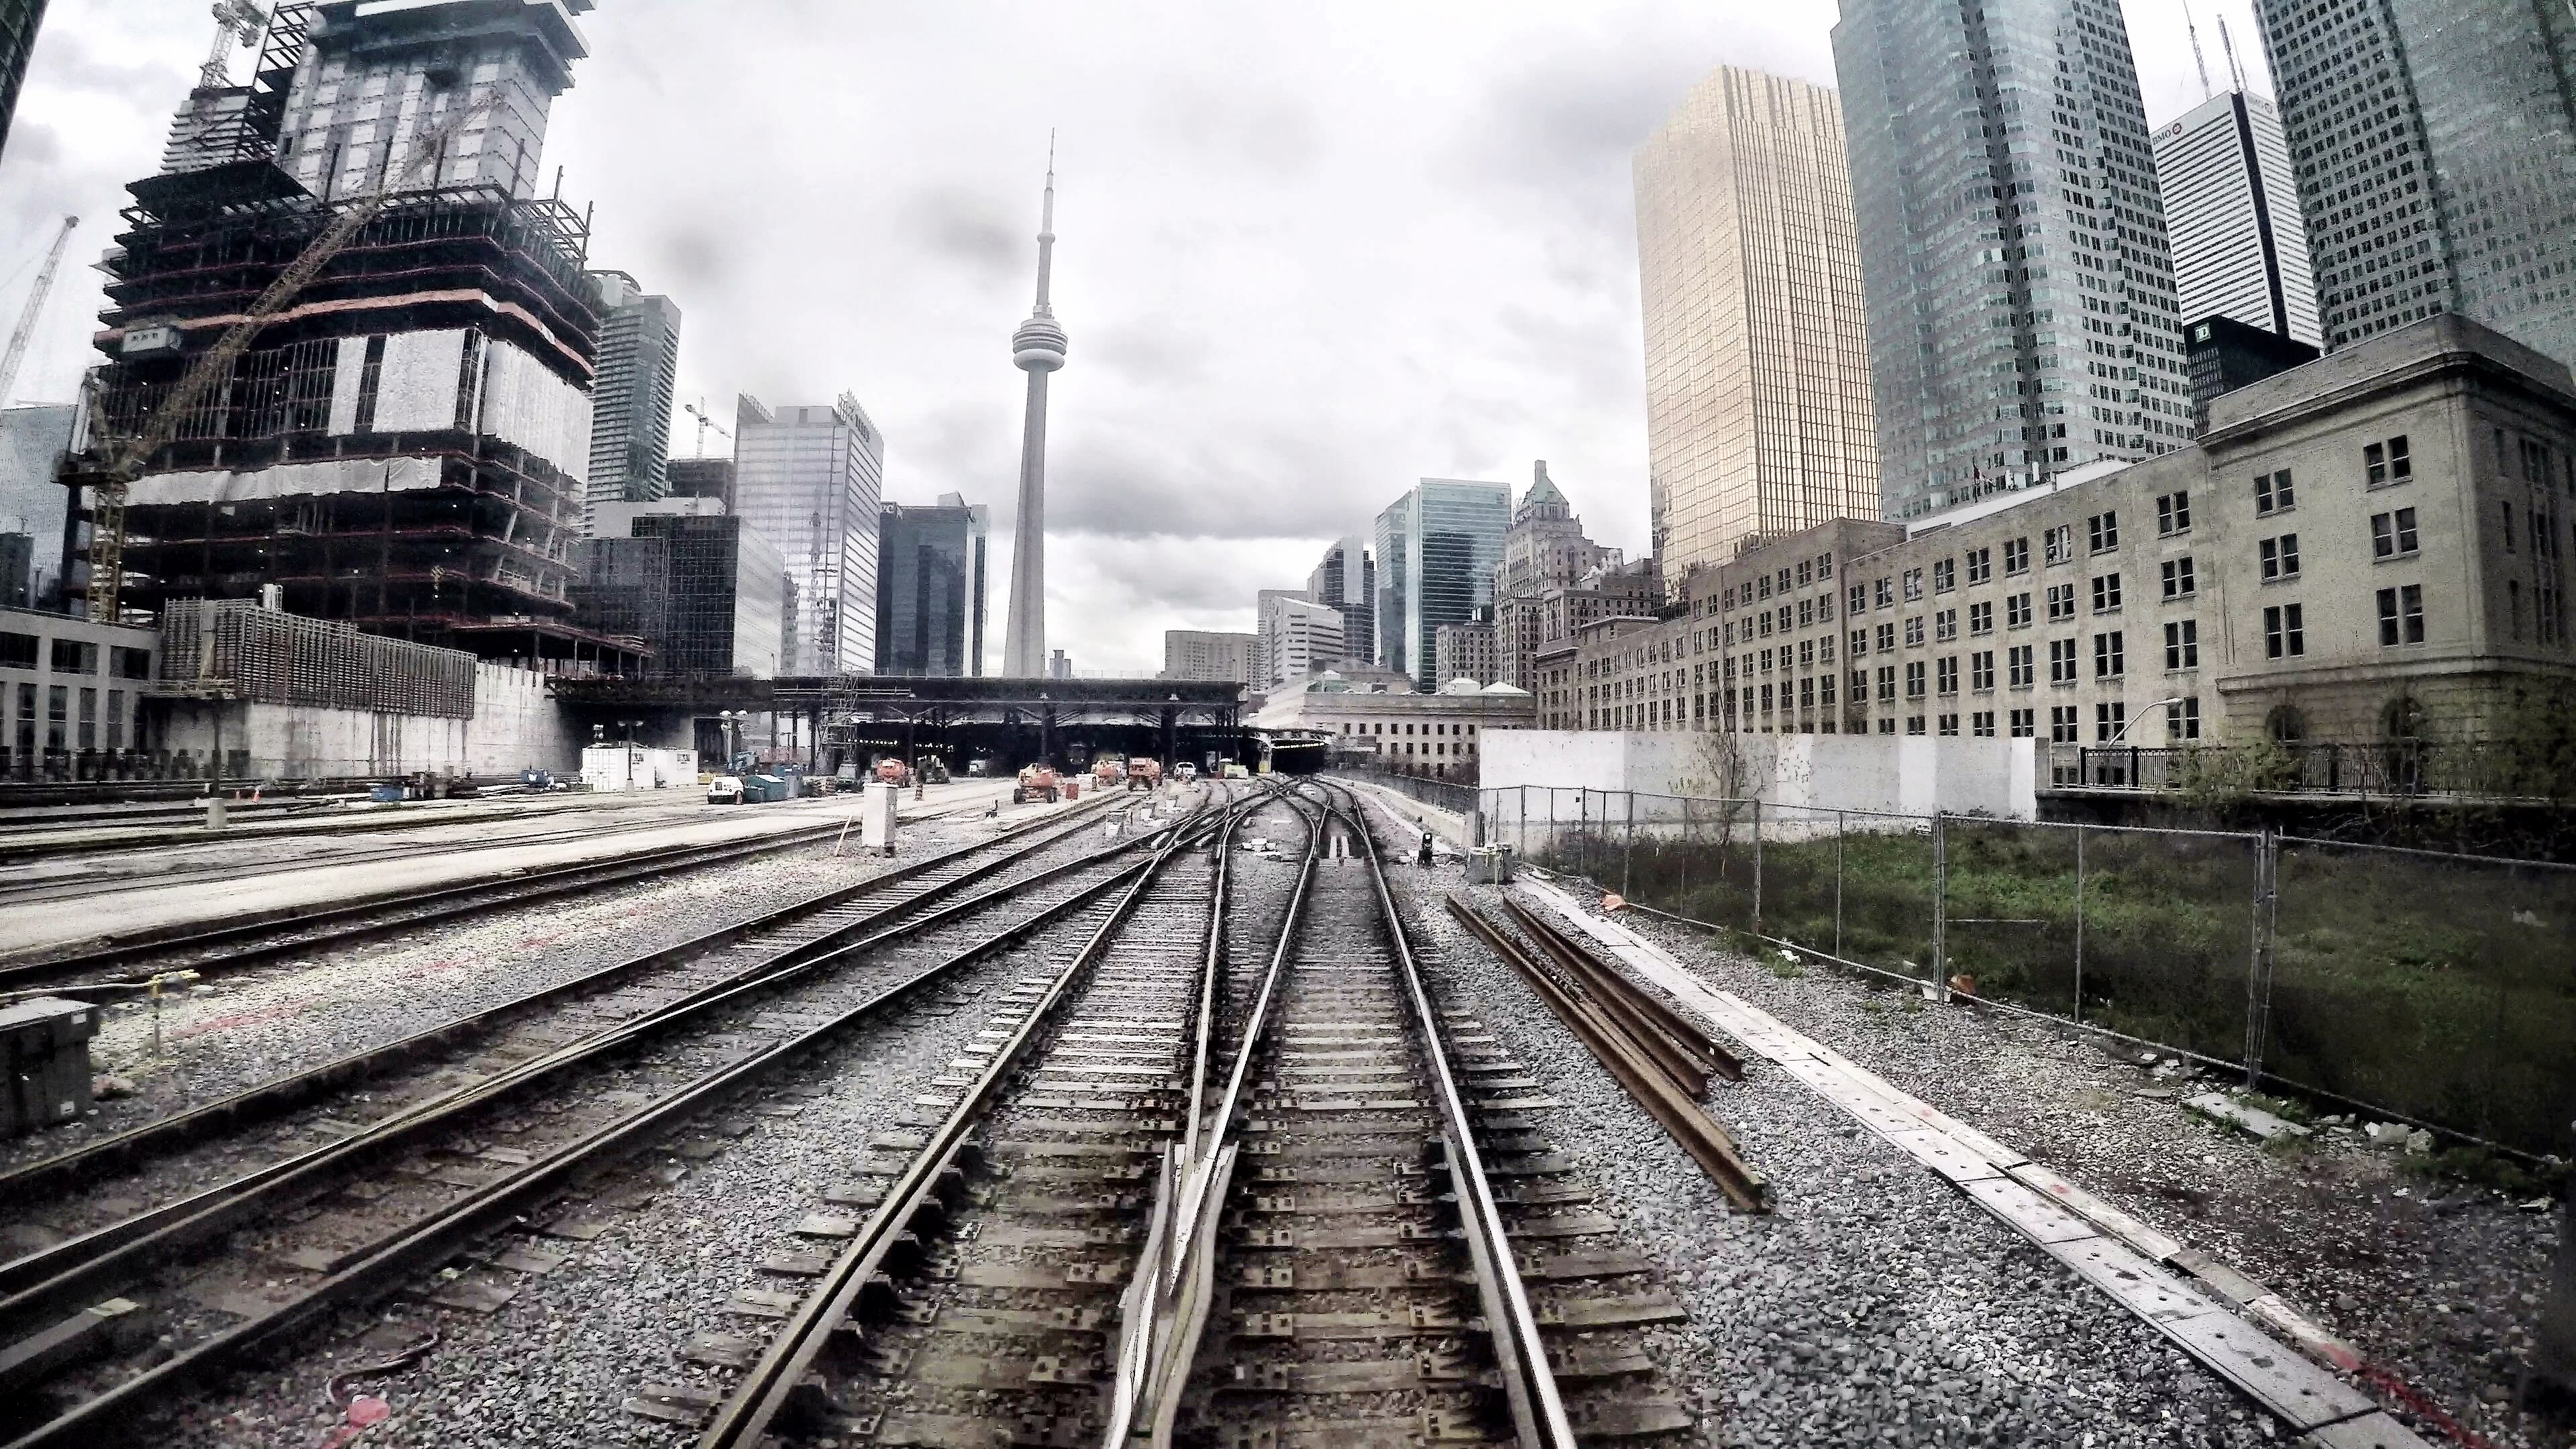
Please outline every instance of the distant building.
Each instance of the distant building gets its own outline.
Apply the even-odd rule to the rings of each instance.
[[[2156,177],[2164,201],[2181,318],[2221,317],[2317,348],[2322,342],[2308,240],[2289,152],[2272,102],[2239,89],[2215,96],[2153,134]]]
[[[1645,341],[1653,549],[1668,577],[1727,557],[1742,538],[1796,530],[1832,517],[1877,515],[1880,487],[1869,334],[1842,112],[1833,90],[1726,65],[1696,86],[1634,157],[1634,179]]]
[[[1529,663],[1547,640],[1545,598],[1550,590],[1569,588],[1595,569],[1619,566],[1622,551],[1593,543],[1541,460],[1533,465],[1533,483],[1514,510],[1510,527],[1505,533],[1494,583],[1494,620],[1497,636],[1499,680],[1527,688]]]
[[[648,501],[666,496],[669,437],[676,382],[681,314],[668,297],[644,294],[633,277],[617,270],[589,272],[594,308],[600,320],[599,356],[591,397],[591,431],[585,505],[585,534],[598,537],[590,514],[601,502]]]
[[[604,634],[638,637],[653,651],[651,671],[659,674],[773,677],[780,673],[786,602],[786,565],[766,538],[737,519],[711,510],[705,500],[669,499],[603,507],[602,526],[623,529],[583,543],[584,577],[577,594],[585,624]]]
[[[93,751],[116,751],[146,747],[140,701],[155,677],[159,635],[155,630],[99,623],[55,613],[0,609],[0,780],[85,778],[76,758]]]
[[[1425,692],[1435,687],[1437,629],[1441,624],[1466,622],[1493,602],[1493,573],[1510,516],[1509,488],[1497,483],[1425,478],[1381,513],[1377,520],[1378,584],[1376,610],[1380,665],[1409,674]]]
[[[2186,327],[2195,435],[2207,429],[2210,404],[2219,396],[2316,359],[2320,355],[2317,348],[2220,314],[2202,319]]]
[[[1296,686],[1272,692],[1247,723],[1255,729],[1311,729],[1332,735],[1338,756],[1371,761],[1391,770],[1473,780],[1486,733],[1498,729],[1527,729],[1535,722],[1531,695],[1508,685],[1409,692],[1366,688],[1329,671]]]
[[[1187,630],[1167,630],[1164,635],[1164,665],[1160,677],[1169,680],[1250,683],[1252,679],[1252,662],[1259,638],[1256,634]]]
[[[713,498],[721,503],[723,512],[733,510],[735,466],[733,459],[700,458],[679,459],[670,459],[666,469],[667,496]]]
[[[1057,649],[1051,651],[1047,667],[1047,678],[1058,680],[1070,680],[1075,677],[1073,664],[1070,658],[1064,650]]]
[[[1306,594],[1311,601],[1334,609],[1343,616],[1346,657],[1374,662],[1379,656],[1374,604],[1377,564],[1361,537],[1351,536],[1333,542],[1309,578]]]
[[[734,512],[780,550],[796,589],[795,656],[781,672],[798,675],[858,675],[872,671],[876,652],[877,571],[884,443],[881,435],[853,396],[845,393],[831,406],[788,406],[773,410],[746,394],[737,400]]]
[[[2049,485],[2061,474],[2100,460],[2144,460],[2183,445],[2191,430],[2179,304],[2137,77],[2119,0],[2020,0],[1982,5],[1918,0],[1843,0],[1833,35],[1866,297],[1883,517],[1917,519],[1996,493]]]
[[[905,676],[981,676],[986,622],[988,512],[984,505],[967,505],[960,494],[948,493],[933,506],[882,504],[878,572],[876,673]]]
[[[46,6],[46,0],[0,0],[0,149],[4,149],[24,75]]]
[[[1495,624],[1483,621],[1440,626],[1435,643],[1436,674],[1444,688],[1458,679],[1470,679],[1480,686],[1499,682],[1500,658]]]
[[[1260,664],[1265,673],[1255,681],[1255,688],[1270,689],[1302,680],[1345,654],[1344,622],[1340,612],[1287,591],[1263,591],[1259,610]]]
[[[36,539],[25,533],[0,532],[0,608],[34,609]]]
[[[2298,188],[2313,250],[2325,346],[2330,351],[2439,312],[2462,313],[2565,363],[2576,360],[2576,145],[2576,18],[2564,5],[2518,0],[2256,0],[2288,145],[2299,162]]]
[[[67,537],[69,495],[57,477],[73,438],[78,411],[72,404],[0,409],[0,533],[19,533],[31,538],[27,602],[24,608],[59,609],[63,572],[71,540]]]

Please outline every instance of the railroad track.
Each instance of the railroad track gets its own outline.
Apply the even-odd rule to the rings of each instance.
[[[815,916],[792,924],[804,939],[758,941],[747,962],[605,1028],[480,1076],[347,1135],[194,1196],[144,1211],[0,1268],[0,1415],[12,1449],[97,1443],[141,1414],[219,1378],[247,1355],[274,1349],[337,1308],[386,1293],[502,1226],[545,1218],[561,1237],[584,1237],[583,1212],[548,1213],[585,1183],[610,1194],[621,1160],[735,1100],[770,1075],[908,1007],[950,1011],[959,999],[942,997],[982,962],[1064,922],[1099,915],[1130,886],[1163,870],[1184,837],[1214,830],[1237,807],[1200,805],[1188,817],[966,895],[952,879],[832,925]],[[449,1284],[439,1300],[466,1307],[508,1297],[508,1266],[544,1258],[535,1241],[493,1256],[495,1265]]]
[[[447,884],[351,897],[327,906],[291,908],[208,925],[107,937],[78,951],[0,964],[0,995],[35,993],[81,996],[120,995],[144,989],[154,973],[187,970],[209,977],[287,957],[358,944],[438,923],[655,880],[676,871],[751,859],[838,837],[847,831],[847,821],[835,819],[746,841],[667,846],[604,860],[511,871]],[[348,864],[349,857],[305,862],[298,869]],[[445,854],[445,847],[400,852],[404,857]],[[972,806],[914,819],[913,823],[963,812]],[[1114,804],[1114,797],[1101,797],[1085,811]],[[517,839],[509,845],[544,843]]]
[[[784,1255],[728,1308],[768,1329],[694,1361],[739,1370],[720,1393],[701,1382],[646,1385],[629,1409],[699,1427],[701,1449],[864,1443],[963,1449],[1168,1444],[1177,1436],[1234,1449],[1335,1449],[1515,1442],[1530,1449],[1684,1433],[1693,1421],[1660,1387],[1641,1334],[1683,1314],[1668,1294],[1620,1288],[1649,1272],[1527,1112],[1549,1103],[1465,1010],[1435,1006],[1365,819],[1326,786],[1319,800],[1276,798],[1263,808],[1304,837],[1294,864],[1268,871],[1242,850],[1221,851],[1211,871],[1138,882],[1077,953],[1020,986],[909,1129],[877,1137],[856,1197],[874,1208],[834,1254]],[[1247,942],[1228,922],[1261,918],[1268,937]]]

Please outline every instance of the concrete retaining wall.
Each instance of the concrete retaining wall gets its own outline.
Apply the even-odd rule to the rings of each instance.
[[[556,702],[546,695],[544,675],[500,665],[477,665],[474,715],[469,718],[414,716],[310,706],[236,702],[224,703],[221,731],[228,778],[272,780],[398,776],[425,771],[442,775],[511,775],[533,766],[569,776],[578,770],[581,749]],[[217,743],[214,703],[172,699],[155,705],[168,711],[159,747],[205,758]]]
[[[1719,733],[1491,730],[1483,738],[1480,784],[1488,790],[1545,787],[1717,799],[1758,799],[1767,804],[1828,810],[1927,815],[1937,812],[2037,819],[2037,744],[2036,740],[1844,735],[1724,735]]]

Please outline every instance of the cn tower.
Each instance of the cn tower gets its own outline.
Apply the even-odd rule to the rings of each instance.
[[[1053,193],[1053,145],[1051,141],[1038,244],[1037,289],[1033,313],[1017,330],[1012,341],[1014,364],[1028,374],[1012,575],[1006,626],[1003,676],[1013,678],[1043,678],[1049,661],[1045,619],[1044,531],[1045,450],[1049,375],[1064,365],[1069,337],[1053,316],[1050,301]]]

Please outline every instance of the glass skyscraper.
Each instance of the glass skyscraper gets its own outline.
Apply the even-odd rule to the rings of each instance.
[[[2534,0],[2258,0],[2257,6],[2309,236],[2328,351],[2441,311],[2459,311],[2561,361],[2576,360],[2576,94],[2576,9]]]
[[[986,620],[988,511],[984,505],[967,505],[960,494],[949,493],[932,506],[882,504],[878,561],[875,671],[882,675],[954,677],[981,675]]]
[[[1377,566],[1365,543],[1356,535],[1335,541],[1310,576],[1307,591],[1311,601],[1337,610],[1344,622],[1344,651],[1347,657],[1366,663],[1378,663],[1374,602]]]
[[[1888,519],[1917,518],[1994,492],[2038,486],[2086,462],[2149,458],[2181,446],[2190,436],[2188,377],[2164,220],[2135,71],[2117,0],[1845,0],[1833,35],[1867,302],[1882,500]]]
[[[1376,616],[1380,666],[1412,676],[1418,689],[1436,690],[1436,637],[1440,625],[1468,623],[1492,603],[1493,576],[1511,515],[1509,488],[1499,483],[1425,478],[1377,517],[1375,543],[1378,556]]]
[[[771,410],[747,395],[737,401],[734,512],[771,542],[784,558],[793,614],[786,631],[794,641],[793,657],[781,665],[782,675],[868,674],[874,669],[876,649],[877,572],[883,463],[883,438],[853,396],[845,393],[831,406],[790,406]]]
[[[2181,315],[2187,326],[2219,315],[2316,348],[2322,345],[2311,260],[2297,192],[2277,109],[2262,97],[2235,89],[2213,97],[2155,133],[2153,142],[2159,188],[2166,207]]]

